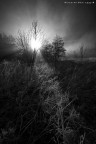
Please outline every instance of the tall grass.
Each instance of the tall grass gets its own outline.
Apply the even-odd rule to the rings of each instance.
[[[33,126],[31,124],[36,114],[36,112],[38,108],[40,98],[39,95],[39,89],[38,76],[36,75],[34,67],[30,66],[30,67],[20,63],[19,61],[15,62],[8,62],[4,61],[4,62],[0,64],[0,106],[0,127],[2,130],[1,135],[2,133],[2,135],[4,142],[6,138],[10,138],[11,135],[12,137],[12,139],[19,138],[25,131],[26,130],[31,129],[29,128]],[[13,128],[13,133],[9,133],[9,129]],[[6,134],[4,136],[4,132],[5,130]]]
[[[59,62],[58,65],[57,69],[58,73],[58,79],[63,91],[63,94],[65,94],[65,92],[69,93],[69,104],[72,100],[73,102],[73,107],[78,116],[79,113],[79,119],[76,120],[76,117],[74,123],[75,124],[77,125],[73,125],[72,128],[73,132],[77,132],[75,134],[75,140],[77,139],[78,143],[88,143],[94,143],[95,139],[96,129],[96,125],[94,122],[96,121],[95,112],[95,108],[96,96],[95,98],[96,92],[96,88],[95,90],[96,82],[96,74],[95,76],[96,68],[96,63],[94,62],[79,62],[79,63],[65,60],[67,61]],[[77,100],[74,100],[75,97],[74,97],[76,94]],[[71,106],[71,110],[72,112],[72,108]],[[73,142],[75,143],[77,142]],[[73,127],[74,126],[74,129]]]
[[[43,65],[42,65],[36,69],[39,77],[39,81],[41,84],[41,92],[42,104],[44,112],[48,114],[49,118],[49,121],[48,121],[50,125],[48,126],[50,127],[49,130],[50,131],[54,133],[54,138],[53,136],[52,141],[55,137],[55,142],[58,143],[69,143],[73,141],[75,143],[77,137],[75,134],[75,132],[78,128],[76,123],[74,122],[79,122],[80,120],[79,114],[76,111],[74,107],[73,103],[76,99],[75,95],[74,97],[70,102],[70,93],[67,92],[63,93],[58,81],[58,77],[54,71],[54,70],[50,68],[47,64]]]
[[[94,84],[92,89],[91,84],[95,82],[95,75],[94,71],[95,64],[92,65],[88,64],[85,69],[85,65],[66,61],[59,63],[58,67],[54,70],[45,63],[42,58],[42,62],[37,61],[29,65],[24,62],[21,62],[19,59],[13,62],[3,61],[0,65],[0,130],[1,128],[0,137],[1,143],[29,143],[27,144],[36,143],[53,143],[68,144],[72,143],[76,144],[78,143],[80,144],[85,142],[90,144],[89,134],[93,140],[91,132],[95,134],[94,130],[92,126],[96,127],[94,122],[94,124],[87,123],[86,116],[89,119],[87,111],[91,112],[89,107],[85,105],[85,102],[90,105],[89,99],[95,101],[95,98],[93,98],[93,94],[95,94]],[[81,90],[82,88],[92,93],[82,93],[86,91]],[[87,89],[91,87],[91,92]],[[94,114],[95,110],[91,109]],[[84,74],[88,71],[87,75]],[[84,118],[84,113],[86,115]],[[80,104],[83,103],[83,106]],[[90,94],[92,94],[90,98]],[[82,111],[84,112],[82,115]]]

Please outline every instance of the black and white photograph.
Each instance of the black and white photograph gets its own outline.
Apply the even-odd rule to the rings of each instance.
[[[95,0],[0,0],[0,144],[96,144],[96,4]]]

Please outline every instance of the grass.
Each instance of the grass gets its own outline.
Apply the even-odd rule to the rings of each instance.
[[[49,143],[58,144],[96,144],[96,119],[95,115],[96,111],[96,62],[88,60],[81,59],[75,60],[69,59],[61,61],[57,60],[52,62],[51,59],[50,54],[48,55],[50,58],[46,62],[46,56],[43,54],[44,57],[37,55],[36,51],[31,51],[25,36],[20,33],[18,41],[18,45],[21,49],[15,54],[10,54],[10,58],[9,56],[2,57],[0,65],[0,144],[37,144],[39,143],[44,144],[51,144]]]
[[[4,62],[0,64],[0,104],[0,128],[1,128],[7,132],[9,131],[10,126],[8,126],[10,122],[12,123],[12,127],[14,130],[15,134],[18,137],[25,131],[28,126],[30,120],[33,120],[34,117],[38,108],[39,103],[40,99],[39,94],[39,88],[38,79],[34,68],[30,66],[31,67],[26,66],[18,61],[16,62]]]
[[[69,100],[70,101],[76,96],[77,98],[78,99],[73,102],[74,109],[75,107],[76,112],[80,114],[80,119],[84,119],[81,121],[85,123],[83,124],[79,124],[83,130],[83,134],[86,133],[86,136],[84,142],[90,141],[88,142],[91,143],[95,143],[92,141],[95,141],[96,127],[96,119],[95,115],[96,111],[96,104],[95,106],[96,100],[96,62],[92,62],[88,61],[84,62],[77,62],[68,60],[66,61],[58,62],[56,69],[57,72],[58,70],[58,80],[63,91],[63,93],[67,92],[68,94],[68,91],[70,95]]]
[[[57,63],[57,65],[55,69],[51,67],[43,60],[34,62],[29,65],[23,62],[23,63],[19,60],[12,61],[2,61],[0,64],[0,131],[0,139],[1,143],[10,144],[10,143],[15,144],[13,143],[19,144],[23,143],[27,144],[36,143],[55,143],[59,144],[64,143],[64,144],[68,143],[68,144],[72,143],[76,144],[84,143],[94,144],[95,140],[96,128],[96,122],[95,124],[96,119],[95,115],[96,109],[95,102],[96,104],[96,62],[73,62],[72,60],[68,60],[62,61]]]

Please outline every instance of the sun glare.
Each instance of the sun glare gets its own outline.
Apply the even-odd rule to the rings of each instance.
[[[41,41],[38,39],[34,40],[36,39],[32,38],[30,44],[32,49],[34,49],[39,50],[41,46]]]

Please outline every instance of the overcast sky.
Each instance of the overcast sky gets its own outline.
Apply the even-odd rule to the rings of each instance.
[[[0,0],[0,32],[4,32],[8,34],[13,34],[15,35],[19,29],[23,28],[21,29],[27,30],[31,25],[32,21],[36,19],[37,20],[44,31],[45,34],[48,39],[52,39],[56,34],[61,36],[64,37],[65,45],[68,51],[73,50],[78,48],[82,44],[88,47],[92,47],[96,46],[96,14],[95,16],[96,10],[96,3],[92,4],[67,4],[63,3],[66,1],[62,0]],[[79,1],[83,1],[85,0],[81,0]]]

